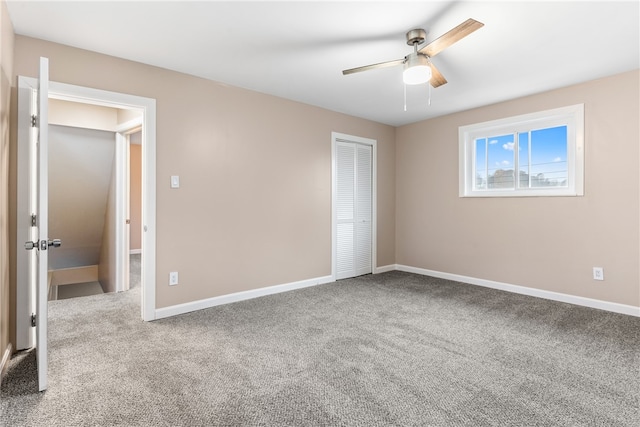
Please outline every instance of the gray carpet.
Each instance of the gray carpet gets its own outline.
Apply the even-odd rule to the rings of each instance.
[[[128,293],[99,295],[51,303],[49,390],[37,393],[33,353],[24,353],[13,359],[1,390],[1,420],[6,426],[418,426],[640,426],[640,319],[637,318],[401,272],[388,272],[222,306],[148,323],[139,320],[139,286]]]
[[[130,286],[130,290],[138,286],[139,286],[141,278],[141,254],[131,254],[129,258],[130,262],[129,268]]]

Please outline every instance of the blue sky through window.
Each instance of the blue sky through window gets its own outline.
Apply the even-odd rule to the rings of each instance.
[[[567,126],[557,127],[531,131],[531,176],[539,176],[541,173],[548,185],[566,185],[567,175]]]
[[[520,188],[556,186],[567,186],[567,126],[560,126],[519,133],[517,141],[514,134],[509,134],[475,139],[476,169],[476,189],[501,188],[515,188],[515,178],[516,152],[517,150],[519,184]]]

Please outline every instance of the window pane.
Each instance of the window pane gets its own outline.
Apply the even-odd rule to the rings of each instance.
[[[504,135],[488,138],[488,157],[487,161],[488,167],[488,188],[514,188],[514,145],[515,147],[514,135]]]
[[[568,106],[459,127],[459,197],[503,197],[584,196],[584,135],[584,104],[577,104]]]
[[[557,127],[531,131],[531,187],[566,187],[568,174],[567,167],[567,126]]]
[[[519,133],[518,138],[518,154],[519,176],[519,188],[529,188],[529,176],[530,172],[529,167],[529,135],[528,131],[523,133]]]
[[[487,180],[486,159],[486,138],[484,138],[475,140],[475,154],[476,158],[475,167],[475,189],[479,190],[486,189]]]

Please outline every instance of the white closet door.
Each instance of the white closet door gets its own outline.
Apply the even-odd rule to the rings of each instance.
[[[372,272],[372,170],[372,146],[356,144],[356,205],[355,214],[356,218],[355,249],[355,275],[360,275],[367,274]]]
[[[355,145],[341,142],[337,142],[336,147],[336,192],[337,200],[336,204],[337,226],[337,234],[336,232],[337,243],[336,247],[337,253],[336,259],[337,263],[336,272],[337,276],[336,279],[340,279],[354,276],[355,268],[354,252],[355,248],[355,162]]]
[[[371,146],[345,142],[336,142],[336,228],[336,252],[336,280],[371,273],[372,269],[372,152]]]

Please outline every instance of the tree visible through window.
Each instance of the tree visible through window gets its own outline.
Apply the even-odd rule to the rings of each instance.
[[[583,144],[582,129],[583,112],[582,105],[570,107],[474,125],[460,127],[461,169],[461,196],[558,195],[582,195]]]

